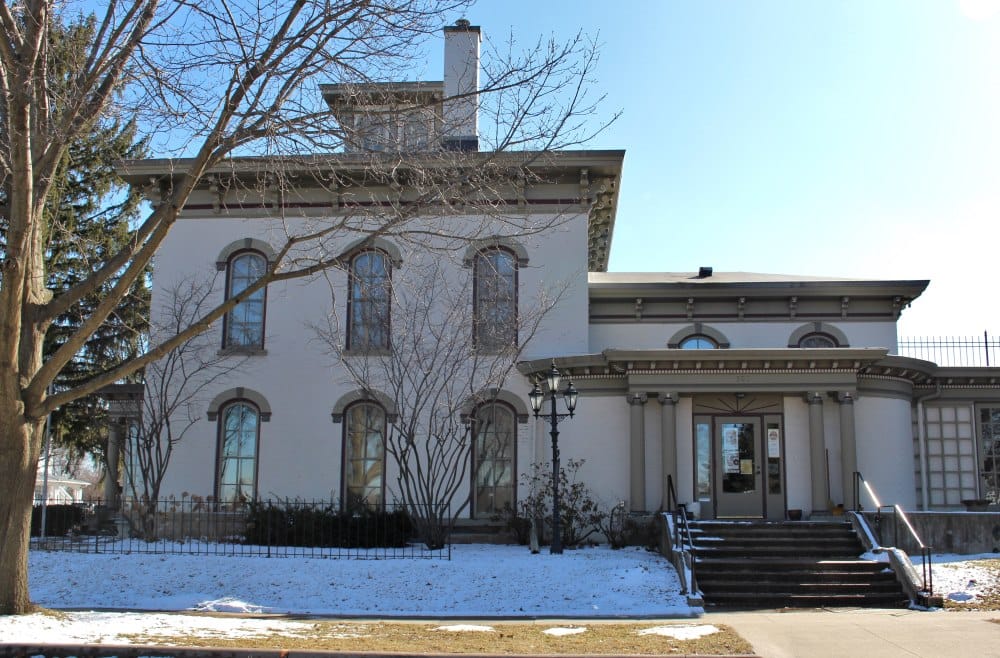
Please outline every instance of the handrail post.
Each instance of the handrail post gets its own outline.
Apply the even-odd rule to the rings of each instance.
[[[863,511],[863,507],[861,503],[860,492],[860,482],[862,478],[860,471],[854,471],[853,476],[853,490],[855,505],[855,511],[859,513]]]

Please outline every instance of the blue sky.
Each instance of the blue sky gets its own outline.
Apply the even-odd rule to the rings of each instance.
[[[595,87],[608,94],[607,113],[621,108],[624,116],[591,144],[595,148],[624,148],[627,153],[610,266],[612,271],[692,271],[705,264],[721,270],[887,279],[931,279],[930,289],[905,312],[899,327],[902,335],[966,335],[1000,332],[1000,304],[997,285],[1000,203],[1000,0],[743,0],[710,0],[627,2],[481,0],[467,15],[490,38],[503,40],[512,32],[524,44],[550,32],[566,38],[581,28],[604,43]]]

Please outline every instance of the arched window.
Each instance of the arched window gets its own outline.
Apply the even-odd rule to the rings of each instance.
[[[509,506],[512,510],[515,506],[516,430],[517,426],[515,412],[508,406],[501,403],[487,403],[476,409],[474,416],[475,440],[473,452],[475,485],[474,489],[473,514],[474,518],[488,518]]]
[[[344,421],[343,472],[343,491],[342,504],[350,510],[362,504],[369,507],[382,507],[384,499],[384,481],[386,414],[382,407],[370,402],[360,402],[350,406],[346,411]]]
[[[715,340],[708,336],[701,334],[695,334],[687,337],[680,341],[679,346],[682,349],[717,349],[719,346]]]
[[[805,335],[798,341],[798,347],[803,348],[837,348],[838,344],[835,338],[828,334],[816,332]]]
[[[224,347],[256,349],[264,349],[264,324],[266,297],[266,288],[262,288],[246,296],[231,310],[226,314],[224,322]],[[228,261],[226,299],[239,295],[263,275],[267,268],[267,261],[263,254],[255,251],[243,251],[235,253]]]
[[[497,247],[482,250],[477,253],[474,260],[473,274],[474,314],[474,342],[476,347],[489,351],[497,351],[517,344],[517,288],[518,262],[515,254],[505,248]]]
[[[219,502],[225,504],[240,504],[256,499],[257,456],[259,439],[259,428],[260,414],[256,406],[246,400],[239,400],[225,406],[219,416],[219,437],[216,485],[216,497]]]
[[[384,252],[376,250],[365,250],[355,255],[350,262],[348,308],[348,330],[347,343],[348,349],[362,352],[372,350],[388,350],[390,346],[391,263],[389,257]]]

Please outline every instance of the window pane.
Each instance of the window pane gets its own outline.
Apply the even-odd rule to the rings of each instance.
[[[476,485],[474,511],[476,517],[488,516],[503,510],[505,504],[513,505],[515,470],[514,466],[516,438],[516,418],[509,408],[501,404],[487,404],[477,409],[475,419],[476,434],[475,445],[475,479]]]
[[[706,336],[698,334],[690,336],[682,340],[678,346],[682,349],[716,349],[717,345],[714,340]]]
[[[517,336],[517,263],[513,254],[502,249],[492,249],[478,253],[475,260],[474,281],[475,297],[474,301],[476,345],[487,349],[499,349],[516,344]]]
[[[832,348],[837,347],[836,341],[831,337],[825,334],[815,333],[803,337],[799,342],[799,348]]]
[[[344,491],[345,504],[363,503],[371,507],[381,506],[383,501],[383,483],[385,415],[381,407],[366,402],[350,407],[345,418],[346,422],[345,429],[344,472],[345,476]]]
[[[225,408],[222,417],[222,444],[219,456],[217,494],[220,502],[233,502],[239,500],[248,500],[255,497],[256,453],[258,434],[258,414],[256,408],[246,403],[235,403]]]
[[[265,289],[256,291],[241,302],[227,314],[225,342],[226,346],[263,347],[263,332],[265,301]],[[243,253],[232,259],[229,265],[229,283],[227,293],[227,299],[244,291],[265,273],[266,261],[263,256],[257,253]]]
[[[382,251],[367,251],[358,255],[352,260],[349,291],[350,297],[349,308],[348,341],[349,350],[389,349],[389,328],[391,293],[391,265],[388,258]]]

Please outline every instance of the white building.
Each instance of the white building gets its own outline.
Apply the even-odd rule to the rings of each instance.
[[[520,476],[551,457],[547,422],[531,417],[528,393],[553,362],[581,393],[576,416],[560,425],[562,459],[586,459],[579,475],[608,505],[623,499],[634,512],[665,508],[670,482],[680,502],[698,503],[702,517],[784,518],[788,510],[821,511],[854,504],[854,472],[861,472],[886,501],[912,508],[950,508],[969,498],[997,498],[998,469],[992,457],[1000,440],[1000,370],[946,368],[896,355],[898,315],[924,291],[928,281],[870,281],[712,271],[636,274],[607,272],[624,151],[493,154],[479,151],[476,106],[479,28],[462,23],[446,30],[445,80],[354,88],[331,84],[322,90],[350,137],[347,152],[280,164],[246,157],[215,169],[201,182],[156,257],[153,309],[162,315],[167,293],[177,281],[220,273],[216,299],[240,294],[276,258],[287,236],[325,227],[340,227],[316,258],[338,255],[340,266],[311,278],[277,282],[243,299],[216,331],[219,350],[247,363],[213,388],[200,419],[175,451],[162,495],[198,494],[226,501],[256,497],[388,501],[398,498],[397,467],[386,455],[385,436],[401,412],[393,392],[361,387],[341,359],[378,360],[400,349],[390,337],[407,322],[394,286],[412,270],[432,266],[450,290],[465,291],[465,316],[472,319],[469,352],[495,354],[514,337],[523,344],[516,370],[470,394],[465,409],[476,438],[453,508],[469,499],[461,518],[484,518],[520,497]],[[460,164],[472,171],[520,171],[521,179],[503,175],[474,188],[461,211],[458,203],[420,205],[431,179],[444,180]],[[129,179],[150,189],[150,198],[170,182],[169,162],[153,160],[130,166]],[[419,215],[406,231],[385,230],[385,217],[404,215],[410,208]],[[400,151],[421,151],[406,158],[387,184],[385,163]],[[558,297],[544,317],[531,316],[536,304]],[[445,240],[438,233],[460,234],[468,227],[467,241]],[[526,341],[520,319],[538,320]],[[425,228],[431,236],[421,241],[411,227]],[[331,347],[316,327],[330,327]],[[464,92],[461,102],[440,100]]]

